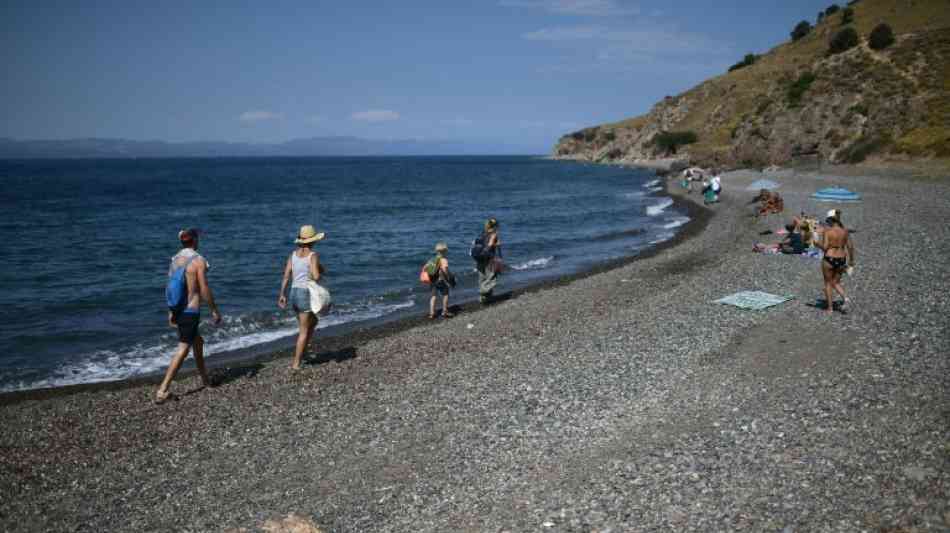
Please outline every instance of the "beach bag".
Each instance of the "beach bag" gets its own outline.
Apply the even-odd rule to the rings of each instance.
[[[169,279],[166,288],[166,302],[169,310],[175,313],[179,313],[184,310],[187,305],[188,295],[188,291],[186,273],[188,267],[193,260],[199,256],[196,254],[188,258],[182,266],[169,272]]]
[[[310,297],[310,302],[311,312],[317,315],[322,316],[328,314],[332,305],[332,299],[328,290],[313,280],[307,281],[307,287]]]
[[[474,239],[470,248],[470,256],[477,261],[482,261],[490,258],[491,254],[485,244],[485,235],[483,234]]]
[[[440,257],[436,256],[423,265],[419,277],[421,283],[426,284],[432,283],[437,279],[438,275],[439,263]]]
[[[423,265],[420,271],[419,278],[420,282],[424,284],[430,284],[432,280],[431,279],[426,269],[426,265]]]

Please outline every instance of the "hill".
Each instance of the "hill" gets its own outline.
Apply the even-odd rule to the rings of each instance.
[[[804,35],[779,45],[763,55],[748,57],[727,72],[676,96],[666,98],[642,116],[577,131],[563,136],[552,151],[555,158],[616,162],[674,157],[702,165],[751,166],[782,164],[801,156],[814,156],[836,163],[856,163],[870,156],[899,158],[950,157],[950,3],[946,0],[860,0],[842,8],[834,7]],[[882,49],[871,49],[867,37],[883,22],[893,30],[894,43]],[[830,53],[832,39],[851,44],[837,34],[849,28],[858,34],[856,45],[838,53]]]

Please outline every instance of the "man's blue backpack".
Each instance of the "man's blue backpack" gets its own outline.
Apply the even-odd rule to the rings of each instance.
[[[166,287],[166,299],[169,310],[174,313],[178,313],[184,310],[187,305],[188,299],[188,290],[186,272],[189,265],[199,255],[193,255],[180,267],[170,272],[168,283]]]

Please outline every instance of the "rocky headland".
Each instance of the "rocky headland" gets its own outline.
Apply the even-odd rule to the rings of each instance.
[[[950,4],[942,0],[860,0],[844,8],[830,7],[814,26],[803,20],[793,33],[792,39],[761,55],[749,54],[728,71],[676,96],[668,96],[642,116],[580,130],[563,136],[552,151],[555,158],[639,164],[657,159],[674,158],[703,166],[756,167],[787,164],[807,157],[835,163],[857,163],[869,157],[895,159],[950,158]]]

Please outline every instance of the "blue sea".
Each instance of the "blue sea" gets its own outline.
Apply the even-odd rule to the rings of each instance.
[[[674,209],[651,172],[628,168],[553,161],[535,157],[483,157],[254,158],[0,161],[0,273],[0,391],[114,380],[164,371],[178,338],[167,325],[164,293],[169,259],[178,250],[177,231],[188,226],[203,230],[199,250],[210,262],[209,280],[225,318],[220,326],[203,323],[208,360],[296,335],[295,317],[276,306],[283,267],[300,225],[313,224],[328,237],[317,246],[327,271],[324,281],[336,300],[333,313],[321,321],[321,327],[425,312],[429,292],[418,283],[418,272],[438,240],[448,242],[450,264],[461,282],[454,299],[471,296],[477,280],[467,249],[488,216],[499,219],[508,272],[501,286],[511,288],[588,269],[607,260],[634,255],[671,237],[689,219]]]

